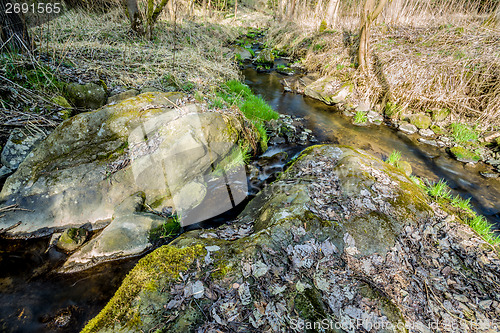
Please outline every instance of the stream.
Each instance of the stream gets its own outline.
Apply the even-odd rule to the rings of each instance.
[[[350,118],[344,115],[333,106],[329,106],[320,101],[309,98],[299,94],[284,92],[280,80],[286,76],[276,72],[266,73],[259,73],[252,66],[242,69],[246,84],[257,94],[261,95],[274,109],[280,113],[305,118],[307,128],[311,129],[320,142],[346,145],[365,150],[384,160],[395,150],[401,151],[402,159],[411,163],[414,175],[433,182],[443,178],[452,190],[453,195],[459,194],[464,199],[469,198],[473,208],[500,229],[500,180],[483,178],[478,172],[486,167],[480,164],[471,170],[463,163],[455,160],[448,155],[444,148],[439,148],[418,142],[418,135],[407,135],[393,128],[383,125],[357,126],[353,125]]]
[[[61,275],[45,273],[64,261],[64,255],[53,249],[41,254],[47,249],[48,239],[12,241],[1,240],[0,245],[0,332],[78,332],[88,320],[97,314],[112,296],[129,270],[135,265],[139,258],[107,263],[77,274]],[[402,159],[411,163],[414,175],[434,181],[444,178],[455,194],[470,199],[474,209],[500,228],[500,181],[496,179],[486,179],[479,175],[478,169],[469,170],[464,164],[453,159],[443,149],[419,143],[416,136],[408,136],[390,127],[373,125],[361,127],[352,124],[351,120],[333,107],[298,94],[284,92],[279,80],[285,76],[275,72],[259,74],[252,65],[242,70],[247,83],[256,94],[260,95],[279,113],[304,118],[306,127],[312,130],[319,142],[346,145],[365,150],[384,160],[394,150],[401,151]],[[231,211],[197,225],[191,226],[185,230],[203,227],[215,227],[235,218],[247,202],[263,186],[274,179],[276,172],[283,170],[287,162],[305,147],[283,144],[272,147],[253,164],[257,166],[267,163],[266,170],[272,170],[266,175],[259,175],[260,186],[250,186],[250,197]],[[272,160],[272,154],[286,152],[287,158]],[[53,325],[66,320],[71,321],[61,329]]]

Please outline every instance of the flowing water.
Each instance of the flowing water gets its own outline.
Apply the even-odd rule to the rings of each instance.
[[[65,275],[51,274],[51,270],[64,260],[65,255],[53,250],[45,252],[49,240],[0,241],[0,332],[78,332],[86,322],[98,313],[115,292],[126,274],[135,264],[139,258],[125,260],[104,264],[77,274]],[[404,159],[411,163],[414,174],[435,181],[441,178],[445,179],[454,192],[465,198],[471,198],[471,203],[478,212],[500,227],[500,180],[484,178],[478,174],[478,169],[468,170],[463,164],[450,158],[444,149],[418,143],[416,137],[408,136],[389,127],[373,125],[362,127],[352,125],[350,119],[344,116],[333,107],[297,94],[283,92],[280,82],[282,75],[274,72],[269,74],[261,73],[250,67],[243,70],[246,82],[256,94],[260,95],[279,113],[305,118],[305,126],[311,129],[320,142],[329,142],[361,148],[383,159],[394,150],[400,150]],[[257,191],[274,179],[276,172],[281,171],[292,157],[298,154],[303,146],[283,145],[271,147],[259,160],[252,163],[261,171],[256,182],[249,181],[249,197],[234,209],[197,225],[190,226],[186,230],[202,227],[214,227],[235,218]],[[72,321],[62,329],[58,329],[53,323],[68,319]],[[273,160],[272,155],[286,153],[288,158]]]
[[[256,94],[260,95],[279,113],[306,118],[306,124],[321,142],[328,142],[351,146],[365,150],[385,160],[394,149],[402,152],[402,159],[411,163],[415,175],[434,181],[444,178],[454,193],[459,194],[464,198],[471,198],[471,203],[476,211],[483,215],[500,229],[500,179],[487,179],[481,176],[478,171],[487,166],[480,165],[470,171],[466,165],[451,158],[444,149],[420,143],[416,140],[418,136],[408,136],[401,132],[384,125],[356,126],[351,123],[351,119],[345,116],[334,107],[313,99],[297,94],[284,92],[280,81],[284,76],[275,72],[267,73],[258,73],[253,67],[242,69],[246,82]]]

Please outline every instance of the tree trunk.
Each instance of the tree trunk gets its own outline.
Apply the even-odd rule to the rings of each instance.
[[[22,14],[20,15],[13,12],[8,14],[6,12],[6,4],[11,1],[6,0],[0,0],[0,52],[9,49],[19,52],[32,51],[32,42],[27,30],[26,23]]]
[[[130,21],[131,25],[131,29],[137,33],[141,34],[143,33],[142,28],[142,16],[138,8],[137,1],[138,0],[124,0],[124,4],[126,9],[126,13]]]
[[[297,0],[290,0],[290,7],[289,7],[287,15],[288,19],[293,19],[295,13],[295,9]]]
[[[388,0],[380,0],[375,8],[375,0],[365,0],[364,5],[362,9],[360,20],[359,46],[358,51],[358,68],[363,71],[366,71],[368,68],[369,54],[370,44],[370,31],[371,23],[376,20],[377,16],[381,13],[387,1]]]
[[[340,2],[339,0],[330,0],[329,4],[328,5],[326,16],[326,22],[329,27],[334,27],[336,23],[336,21],[338,9]]]
[[[320,17],[320,16],[323,11],[323,0],[318,0],[316,5],[315,12],[315,17],[321,19],[322,21],[324,17]]]
[[[238,3],[238,0],[235,0],[235,4],[234,15],[235,20],[237,16]]]

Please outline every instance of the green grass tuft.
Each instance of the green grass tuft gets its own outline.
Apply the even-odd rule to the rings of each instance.
[[[471,220],[467,221],[469,226],[473,229],[486,241],[492,245],[496,246],[496,245],[500,244],[500,236],[495,235],[495,233],[493,229],[493,225],[488,222],[483,216],[477,215]]]
[[[471,208],[470,202],[470,198],[466,199],[462,199],[458,194],[457,196],[453,197],[451,201],[451,205],[456,208],[458,208],[464,211],[471,213],[473,213],[472,206]]]
[[[451,127],[453,139],[457,142],[464,143],[473,142],[477,142],[479,135],[477,131],[464,124],[457,123],[453,123],[449,126]]]
[[[435,183],[428,186],[427,189],[429,195],[437,199],[441,198],[446,199],[450,199],[451,201],[451,193],[446,181],[445,181],[441,179],[439,181]]]
[[[354,122],[357,123],[363,123],[367,122],[368,119],[366,113],[361,111],[357,111],[354,117]]]
[[[396,166],[396,164],[400,161],[401,157],[401,152],[396,150],[394,150],[390,155],[386,162],[391,165]]]

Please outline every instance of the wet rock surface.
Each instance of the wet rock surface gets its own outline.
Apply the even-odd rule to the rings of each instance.
[[[495,324],[500,314],[494,310],[499,301],[500,263],[497,252],[481,239],[446,208],[434,203],[401,172],[364,152],[344,147],[327,145],[308,148],[275,183],[267,187],[250,202],[237,221],[217,229],[191,231],[142,259],[104,310],[86,327],[85,332],[117,330],[127,327],[139,330],[161,329],[168,332],[247,331],[299,332],[312,331],[314,323],[324,322],[331,331],[406,332],[405,326],[415,332],[499,331]]]
[[[145,207],[153,208],[160,212],[165,208],[174,206],[177,214],[186,219],[194,209],[203,210],[205,219],[220,213],[214,205],[197,209],[207,196],[209,184],[221,180],[212,168],[222,162],[231,165],[231,153],[235,146],[241,126],[239,118],[206,111],[198,104],[185,103],[180,93],[156,93],[141,94],[114,105],[106,106],[94,112],[80,114],[65,121],[32,151],[15,174],[8,178],[0,194],[0,230],[3,236],[11,238],[41,237],[65,230],[82,227],[91,232],[105,228],[82,246],[84,237],[76,239],[62,235],[58,247],[67,252],[75,251],[60,271],[71,272],[95,265],[100,262],[142,254],[153,246],[148,236],[151,230],[166,222],[164,217],[143,211]],[[240,184],[231,186],[233,202],[241,202]],[[235,173],[225,175],[232,181]],[[240,178],[246,180],[244,173]]]

